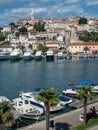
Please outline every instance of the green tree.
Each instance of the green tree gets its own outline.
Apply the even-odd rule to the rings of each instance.
[[[17,32],[15,34],[18,38],[20,34],[20,32]]]
[[[47,46],[39,45],[38,50],[41,50],[44,54],[48,49],[48,47]]]
[[[23,34],[27,34],[27,28],[25,27],[21,27],[19,30],[20,33]]]
[[[92,88],[93,89],[91,85],[85,85],[81,87],[79,88],[81,89],[79,89],[77,97],[79,98],[79,100],[83,102],[84,114],[84,122],[86,125],[87,121],[87,104],[88,100],[92,100],[95,96],[96,95],[92,92]]]
[[[87,24],[87,19],[82,17],[78,20],[79,25],[80,24]]]
[[[56,106],[59,102],[59,95],[57,91],[53,88],[49,88],[51,89],[41,89],[40,92],[39,92],[37,97],[35,98],[39,101],[40,101],[44,102],[45,108],[46,124],[46,130],[49,130],[50,114],[50,109],[51,105],[52,107]]]
[[[97,42],[98,40],[98,33],[94,32],[89,32],[85,30],[83,34],[85,35],[83,36],[79,36],[79,39],[86,42],[92,42],[90,41],[94,42]]]
[[[0,34],[0,41],[4,41],[6,37],[2,34]]]
[[[36,24],[35,22],[34,29],[36,31],[40,31],[38,32],[45,31],[45,21],[44,23],[38,22]]]
[[[7,126],[13,126],[15,123],[14,116],[13,118],[13,113],[11,112],[12,106],[12,105],[6,102],[2,102],[1,104],[0,102],[0,124]]]

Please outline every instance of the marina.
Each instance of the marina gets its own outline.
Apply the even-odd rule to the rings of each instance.
[[[58,60],[54,60],[54,62],[47,62],[43,61],[37,62],[34,60],[24,62],[23,60],[16,61],[12,62],[9,60],[0,62],[0,80],[1,84],[0,91],[0,95],[3,95],[7,97],[11,100],[17,98],[15,97],[19,97],[19,92],[24,91],[26,92],[33,91],[38,88],[48,88],[53,87],[61,94],[63,90],[67,89],[69,84],[74,84],[79,85],[79,83],[85,79],[89,79],[97,83],[97,69],[98,59],[73,59],[69,60],[62,59]],[[51,117],[53,117],[57,115],[61,115],[70,111],[79,106],[79,108],[80,108],[79,104],[73,104],[75,105],[70,104],[70,105],[64,107],[64,109],[53,114],[51,114]],[[85,73],[86,71],[86,75]]]

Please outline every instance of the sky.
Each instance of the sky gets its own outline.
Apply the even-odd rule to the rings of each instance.
[[[14,22],[16,23],[19,19],[26,18],[30,18],[31,16],[31,11],[33,8],[34,12],[35,18],[46,18],[44,19],[51,18],[67,18],[75,16],[87,17],[94,18],[98,18],[98,0],[0,0],[0,27],[5,25],[9,25],[9,23]]]

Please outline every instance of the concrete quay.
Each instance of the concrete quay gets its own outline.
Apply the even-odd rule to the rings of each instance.
[[[51,127],[50,130],[74,130],[74,126],[75,127],[80,124],[84,122],[82,121],[80,121],[80,114],[84,113],[83,112],[83,108],[79,108],[79,109],[74,110],[67,113],[63,114],[59,116],[55,116],[55,117],[50,119],[50,120],[54,120],[55,127],[52,129]],[[37,123],[21,128],[16,130],[46,130],[46,124],[45,119],[44,121],[39,122],[35,122]],[[88,105],[88,111],[91,107],[95,106],[97,110],[98,108],[98,102]],[[98,128],[98,126],[95,126],[91,128],[87,130],[89,130],[97,130]],[[94,128],[94,127],[96,128],[94,129]]]

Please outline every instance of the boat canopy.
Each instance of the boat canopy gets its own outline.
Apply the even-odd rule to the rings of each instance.
[[[95,85],[95,82],[91,80],[82,80],[84,81],[80,82],[79,86],[90,85]]]

